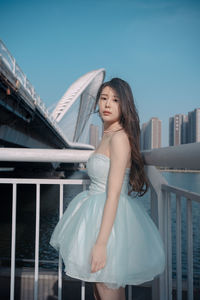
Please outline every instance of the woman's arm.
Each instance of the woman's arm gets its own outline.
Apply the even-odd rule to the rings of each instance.
[[[130,156],[130,147],[129,142],[127,136],[123,133],[117,133],[112,137],[110,145],[110,167],[108,179],[108,188],[107,199],[104,208],[100,230],[95,244],[93,248],[92,255],[92,260],[91,271],[95,272],[104,267],[106,260],[106,247],[112,228],[116,215],[118,206],[118,202],[120,194],[126,168],[127,162]]]

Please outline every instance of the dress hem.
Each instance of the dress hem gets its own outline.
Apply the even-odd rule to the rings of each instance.
[[[128,283],[120,284],[122,285],[115,283],[117,282],[106,282],[102,280],[98,280],[96,281],[93,279],[85,278],[82,276],[80,276],[74,275],[67,271],[65,271],[65,274],[70,277],[76,279],[87,282],[94,282],[92,283],[99,282],[104,283],[106,285],[111,285],[109,286],[113,285],[117,286],[116,290],[117,289],[121,287],[124,287],[125,289],[126,285],[132,285],[136,286],[141,285],[147,282],[149,282],[160,276],[162,274],[158,274],[154,276],[149,279],[146,280],[139,283]]]

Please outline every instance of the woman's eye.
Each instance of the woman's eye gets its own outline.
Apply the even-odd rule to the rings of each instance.
[[[106,100],[106,97],[101,97],[102,100]]]
[[[114,99],[115,103],[116,102],[120,101],[118,99]]]

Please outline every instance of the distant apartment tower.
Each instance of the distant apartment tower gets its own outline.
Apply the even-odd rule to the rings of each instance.
[[[156,117],[152,117],[147,123],[143,123],[142,126],[141,131],[140,142],[140,146],[141,150],[146,150],[150,149],[159,148],[161,147],[161,121]]]
[[[90,144],[94,146],[95,148],[96,149],[99,143],[99,127],[95,125],[91,124],[90,127],[90,132],[89,136],[90,140]]]
[[[200,142],[200,108],[198,108],[193,111],[188,113],[188,143]]]
[[[187,142],[188,134],[187,129],[187,125],[188,119],[186,115],[181,114],[177,114],[173,117],[170,117],[169,122],[169,144],[170,146],[182,144]]]
[[[193,111],[188,113],[188,117],[187,115],[180,114],[177,114],[173,117],[169,117],[169,145],[171,146],[188,143],[199,142],[200,142],[200,108],[198,108]]]

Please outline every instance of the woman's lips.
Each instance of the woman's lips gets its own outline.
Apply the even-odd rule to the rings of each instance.
[[[103,111],[103,114],[108,115],[112,113],[108,111]]]

